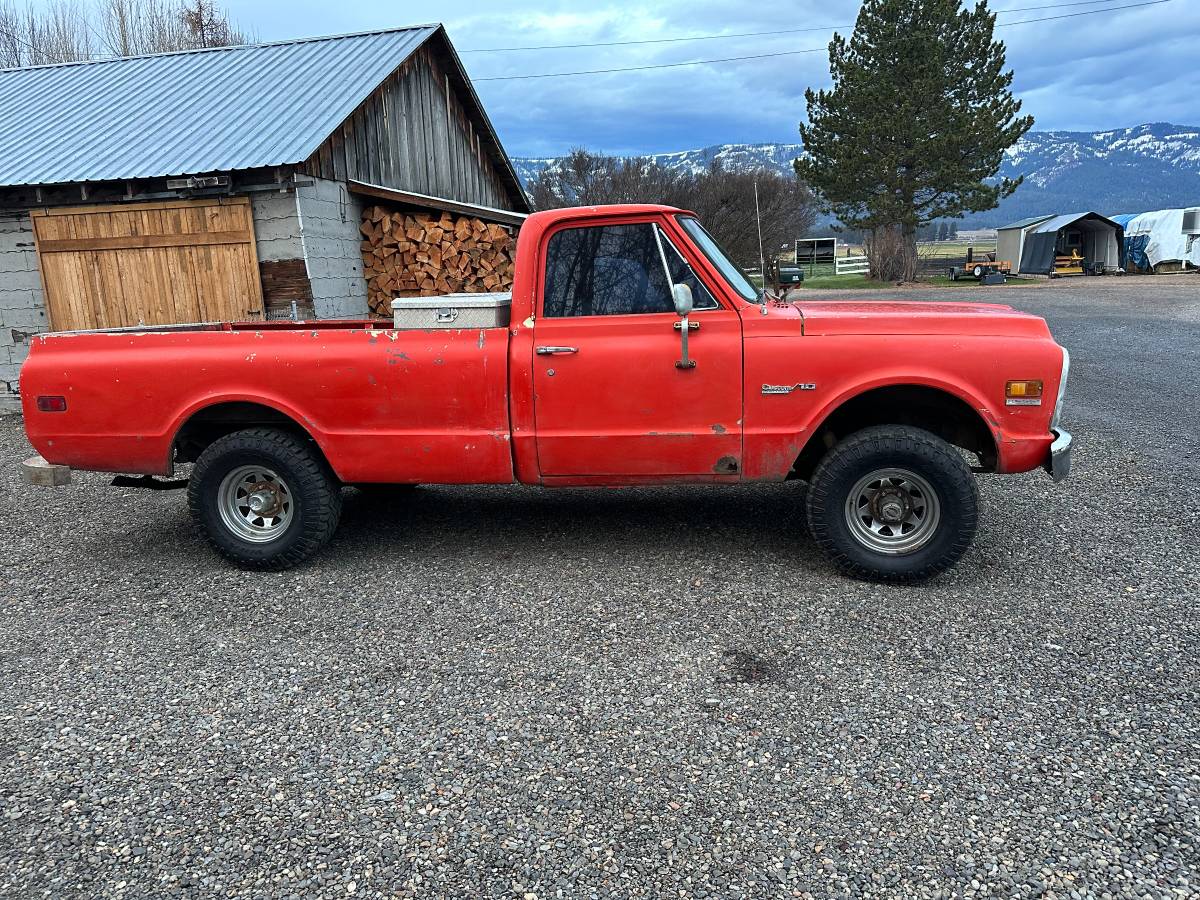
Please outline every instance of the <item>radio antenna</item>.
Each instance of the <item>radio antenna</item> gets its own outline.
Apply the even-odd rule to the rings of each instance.
[[[760,257],[760,270],[763,281],[761,301],[761,315],[767,315],[767,276],[763,246],[761,219],[757,178],[754,179],[754,189],[758,242]]]

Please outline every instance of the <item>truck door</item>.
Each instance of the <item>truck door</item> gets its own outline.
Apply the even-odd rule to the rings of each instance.
[[[742,369],[741,323],[737,312],[720,304],[699,279],[659,225],[649,221],[564,228],[552,234],[547,245],[541,304],[535,323],[534,406],[539,467],[542,476],[737,477],[741,469]],[[681,336],[663,258],[674,282],[690,284],[696,308],[690,318],[689,353],[697,365],[681,369]]]

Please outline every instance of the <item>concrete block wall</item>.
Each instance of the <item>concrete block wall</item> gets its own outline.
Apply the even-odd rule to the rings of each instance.
[[[369,317],[367,287],[363,272],[360,226],[363,206],[359,198],[347,190],[345,184],[314,178],[312,185],[300,185],[296,191],[296,202],[300,218],[300,232],[311,285],[316,316],[324,318],[353,317]]]
[[[295,195],[290,192],[271,192],[251,194],[251,205],[257,252],[258,262],[272,262],[304,258],[304,249],[300,234],[300,217]]]
[[[31,338],[34,334],[48,330],[49,326],[35,248],[31,221],[28,214],[0,213],[0,414],[19,411],[18,378],[20,367],[28,355]]]

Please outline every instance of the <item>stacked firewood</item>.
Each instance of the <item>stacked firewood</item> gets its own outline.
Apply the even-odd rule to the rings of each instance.
[[[514,239],[505,227],[468,216],[393,211],[379,205],[366,208],[360,230],[363,235],[362,253],[371,309],[382,315],[391,315],[391,301],[396,298],[461,293],[508,291],[512,284]]]

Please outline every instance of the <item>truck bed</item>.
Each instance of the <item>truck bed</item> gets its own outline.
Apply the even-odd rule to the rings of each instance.
[[[513,476],[507,393],[508,336],[506,328],[399,332],[385,320],[325,320],[199,324],[38,335],[22,374],[22,385],[36,385],[36,394],[66,396],[67,411],[51,415],[26,415],[31,443],[48,461],[82,469],[168,475],[172,468],[176,436],[193,415],[231,404],[258,403],[291,419],[311,435],[344,482],[511,482]],[[23,390],[27,414],[37,398]]]

